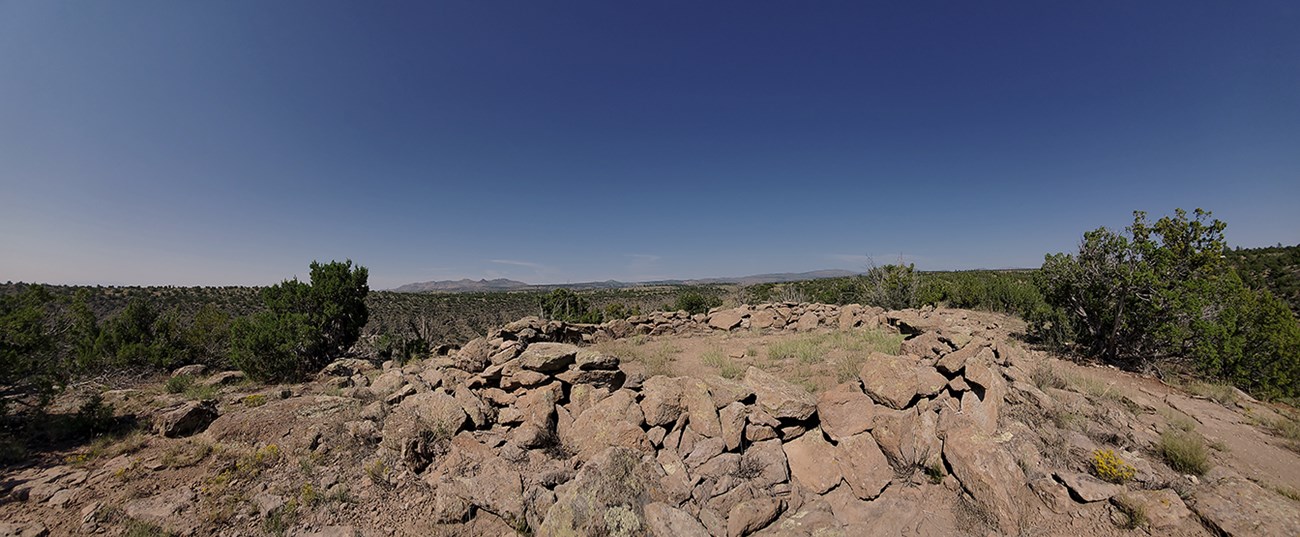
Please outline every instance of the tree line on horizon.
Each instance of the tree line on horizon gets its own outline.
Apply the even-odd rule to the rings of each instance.
[[[1027,320],[1031,340],[1069,354],[1099,359],[1133,370],[1190,375],[1234,384],[1262,398],[1300,397],[1300,322],[1283,298],[1294,292],[1298,247],[1251,250],[1228,250],[1223,238],[1225,224],[1199,208],[1190,215],[1181,209],[1152,223],[1139,211],[1123,233],[1101,228],[1085,233],[1076,253],[1048,254],[1040,270],[921,272],[911,265],[884,265],[859,276],[748,286],[735,291],[713,286],[683,287],[664,295],[633,296],[636,291],[509,293],[514,309],[568,322],[600,322],[656,309],[703,313],[724,303],[783,301],[868,304],[893,309],[934,305],[1014,313]],[[8,285],[0,298],[0,402],[37,406],[76,376],[125,369],[164,371],[190,362],[239,367],[254,379],[270,382],[300,379],[354,348],[372,315],[367,268],[347,262],[311,263],[311,281],[288,280],[267,288],[240,288],[196,295],[160,290],[110,290],[128,295],[125,306],[110,314],[95,310],[93,292],[82,287],[69,297],[38,285]],[[365,341],[369,355],[401,361],[426,355],[433,344],[427,328],[395,329],[402,322],[415,326],[415,311],[408,306],[386,312],[385,329]],[[472,307],[492,309],[494,294],[474,294]]]

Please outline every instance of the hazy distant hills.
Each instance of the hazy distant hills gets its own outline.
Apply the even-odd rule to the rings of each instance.
[[[561,284],[541,284],[535,285],[508,279],[476,280],[467,279],[420,282],[402,285],[391,290],[398,292],[420,293],[425,292],[478,292],[501,291],[544,290],[561,288],[572,289],[605,289],[665,285],[712,285],[733,284],[748,285],[852,276],[858,273],[846,270],[819,270],[799,273],[776,273],[745,276],[682,280],[667,280],[636,282],[623,282],[614,280]]]

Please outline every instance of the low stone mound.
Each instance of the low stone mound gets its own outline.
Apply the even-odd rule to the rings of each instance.
[[[4,481],[9,511],[21,504],[40,514],[79,508],[81,517],[52,531],[103,532],[127,517],[180,533],[340,535],[743,536],[1113,534],[1129,521],[1161,535],[1297,535],[1300,525],[1286,501],[1224,466],[1198,479],[1176,474],[1147,456],[1160,432],[1169,427],[1162,413],[1192,405],[1186,399],[1140,391],[1066,390],[1039,377],[1043,357],[1012,341],[996,316],[958,310],[884,311],[867,307],[780,303],[711,311],[707,314],[659,313],[591,326],[525,318],[420,363],[376,365],[353,358],[329,365],[314,384],[227,397],[223,404],[169,402],[157,419],[159,450],[119,455],[97,466],[36,468],[12,474]],[[907,335],[899,355],[871,353],[853,379],[816,394],[752,365],[736,378],[657,376],[585,344],[637,336],[743,335],[861,329],[890,330]],[[1136,467],[1129,483],[1106,483],[1091,475],[1087,457],[1105,446]],[[52,518],[18,517],[5,528],[12,533],[41,530]],[[320,504],[324,496],[340,503],[307,519],[286,518]],[[117,487],[138,483],[119,500],[99,499]],[[1241,498],[1251,499],[1250,512],[1232,507]]]

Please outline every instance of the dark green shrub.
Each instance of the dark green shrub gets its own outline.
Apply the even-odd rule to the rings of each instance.
[[[341,355],[356,342],[369,316],[365,300],[368,291],[368,269],[348,262],[311,263],[311,284],[292,279],[263,290],[262,295],[267,310],[239,319],[231,326],[230,343],[231,362],[255,380],[266,381],[293,380],[317,369]]]
[[[920,278],[913,264],[907,265],[885,265],[871,268],[860,280],[863,302],[868,305],[876,306],[889,310],[895,310],[915,307],[919,305],[918,292],[920,285]]]
[[[45,288],[31,285],[19,294],[8,296],[0,296],[0,415],[4,415],[11,400],[23,401],[30,396],[42,403],[52,394],[65,376],[66,372],[57,359],[56,350],[56,341],[47,323],[47,312],[51,299]]]
[[[672,308],[676,311],[684,311],[690,314],[695,314],[706,313],[710,308],[720,306],[722,301],[719,298],[706,295],[698,291],[688,290],[678,295]]]

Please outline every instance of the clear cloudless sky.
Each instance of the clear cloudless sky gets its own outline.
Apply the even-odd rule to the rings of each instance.
[[[1044,253],[1074,250],[1085,229],[1127,226],[1135,209],[1161,215],[1202,206],[1226,222],[1229,243],[1248,247],[1300,241],[1300,1],[903,2],[550,2],[524,1],[364,2],[234,0],[213,2],[0,0],[0,280],[105,284],[268,284],[306,272],[309,261],[350,258],[369,267],[375,289],[434,279],[507,277],[535,283],[683,278],[862,267],[903,258],[926,270],[1039,266]]]

